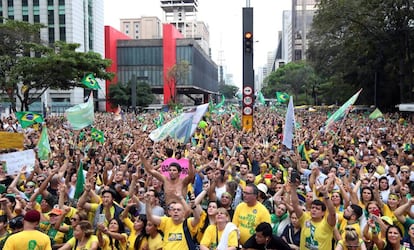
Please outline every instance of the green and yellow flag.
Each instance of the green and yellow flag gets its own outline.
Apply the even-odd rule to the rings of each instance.
[[[42,116],[40,114],[33,112],[28,111],[26,112],[17,112],[15,113],[16,117],[23,128],[29,127],[30,126],[36,123],[41,123],[44,121]]]
[[[289,101],[289,97],[290,97],[287,93],[281,92],[276,92],[276,98],[279,103],[285,103]]]
[[[47,126],[43,127],[40,139],[37,146],[38,150],[37,155],[38,153],[38,158],[41,160],[48,160],[50,155],[51,151],[50,145],[48,137]]]
[[[92,128],[91,131],[91,135],[92,139],[93,139],[98,142],[103,143],[105,140],[103,131],[101,131],[95,128]]]
[[[82,79],[82,82],[87,88],[92,89],[101,89],[98,82],[95,78],[93,74],[91,73],[87,75]]]
[[[369,115],[369,119],[376,119],[382,117],[383,117],[383,115],[381,111],[377,108]]]
[[[240,118],[238,114],[234,114],[233,118],[231,120],[231,125],[236,129],[240,131],[242,128],[242,126]]]

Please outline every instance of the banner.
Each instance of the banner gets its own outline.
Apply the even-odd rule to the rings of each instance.
[[[163,140],[169,136],[173,138],[181,143],[185,143],[189,141],[189,139],[194,133],[201,119],[207,110],[209,104],[204,104],[198,106],[194,109],[185,112],[180,114],[180,115],[169,122],[158,128],[152,131],[149,136],[152,141],[157,142]]]
[[[6,164],[6,171],[8,175],[12,175],[17,174],[19,173],[23,166],[26,166],[26,169],[28,172],[33,170],[35,164],[35,160],[36,156],[34,150],[30,149],[31,150],[20,151],[11,153],[3,154],[0,155],[0,162],[5,162]]]
[[[24,134],[20,133],[0,132],[0,149],[24,149]]]

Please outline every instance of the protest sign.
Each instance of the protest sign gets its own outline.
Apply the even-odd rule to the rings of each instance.
[[[5,162],[5,171],[6,171],[8,175],[13,175],[19,173],[22,167],[26,165],[27,171],[32,171],[35,164],[35,154],[34,150],[30,150],[20,151],[11,153],[3,154],[0,155],[0,162]]]
[[[23,149],[24,147],[24,134],[20,133],[0,132],[0,149]]]
[[[179,159],[173,158],[166,158],[168,159],[164,160],[162,164],[161,163],[160,171],[164,176],[169,177],[168,169],[170,164],[174,162],[180,164],[182,170],[180,175],[180,179],[182,179],[188,175],[189,161],[188,159],[184,158]]]

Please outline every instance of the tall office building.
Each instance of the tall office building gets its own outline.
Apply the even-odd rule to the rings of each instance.
[[[0,0],[0,16],[10,19],[44,24],[46,27],[41,30],[41,38],[46,43],[51,44],[58,40],[70,43],[76,43],[80,44],[78,51],[84,52],[91,51],[100,53],[104,59],[104,8],[102,0]],[[83,88],[75,88],[69,91],[55,90],[49,90],[42,97],[42,102],[51,107],[52,111],[56,112],[60,112],[69,106],[84,102],[85,93]],[[104,83],[103,80],[100,84],[102,88],[95,97],[99,99],[99,110],[105,110],[105,98]],[[42,106],[40,102],[31,105],[31,110],[39,110]]]
[[[308,40],[307,36],[310,30],[312,23],[314,14],[315,14],[319,0],[292,0],[292,38],[292,61],[302,60],[306,59],[306,53],[308,46]]]

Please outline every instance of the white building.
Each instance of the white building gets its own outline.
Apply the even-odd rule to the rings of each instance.
[[[104,8],[102,0],[4,0],[0,0],[0,16],[6,18],[34,23],[42,23],[47,27],[41,30],[41,37],[44,42],[51,44],[59,40],[69,43],[75,43],[80,44],[78,51],[84,52],[91,51],[98,52],[104,59]],[[61,112],[69,106],[84,102],[84,88],[76,88],[70,91],[54,90],[48,90],[42,97],[42,102],[46,105],[51,107],[53,112]],[[99,110],[105,110],[105,104],[104,100],[106,95],[104,81],[100,82],[101,88],[98,92]],[[39,102],[31,106],[31,110],[40,111],[43,105]]]

